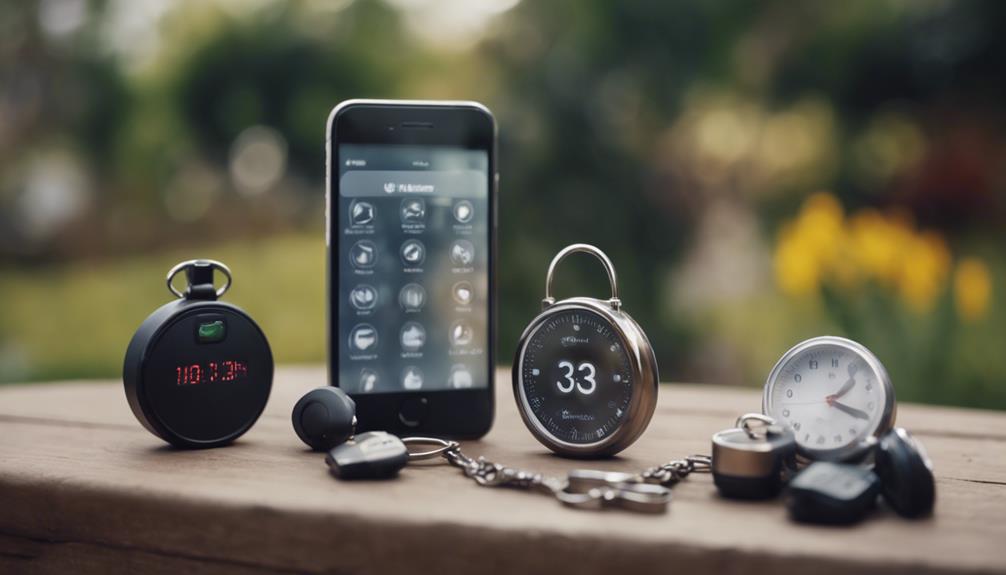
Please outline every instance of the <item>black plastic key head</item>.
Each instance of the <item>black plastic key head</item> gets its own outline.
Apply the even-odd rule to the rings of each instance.
[[[408,463],[408,451],[404,443],[397,437],[387,432],[374,431],[359,434],[350,441],[332,448],[326,456],[326,462],[330,468],[330,472],[340,479],[381,479],[393,477]]]
[[[881,439],[875,457],[875,470],[881,481],[883,494],[886,501],[898,514],[908,518],[917,518],[927,516],[932,512],[935,500],[935,482],[931,463],[923,447],[904,428],[894,428]]]
[[[828,462],[814,462],[798,474],[789,485],[788,507],[791,517],[798,522],[828,524],[852,524],[864,518],[875,506],[880,487],[880,480],[871,470],[856,465]]]

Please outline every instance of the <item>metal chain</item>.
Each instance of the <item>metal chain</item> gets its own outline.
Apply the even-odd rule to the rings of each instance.
[[[478,485],[486,487],[508,487],[525,490],[536,491],[561,499],[561,493],[567,486],[559,479],[545,476],[540,473],[534,473],[519,469],[505,466],[488,460],[483,457],[474,459],[461,452],[458,442],[449,442],[453,444],[442,452],[442,456],[453,466],[460,468],[466,476],[474,480]]]
[[[711,461],[708,456],[697,455],[669,462],[661,466],[648,469],[639,474],[585,470],[572,470],[565,480],[496,463],[481,457],[474,459],[463,453],[458,442],[431,438],[403,438],[406,444],[430,444],[438,446],[430,451],[410,453],[410,460],[419,460],[441,456],[451,465],[460,469],[480,486],[491,487],[507,487],[544,493],[571,507],[598,509],[613,507],[645,513],[660,513],[665,511],[670,500],[670,492],[667,488],[693,472],[709,472]]]
[[[703,455],[693,455],[683,459],[673,460],[661,466],[648,468],[641,473],[641,478],[646,482],[669,486],[673,485],[693,472],[707,473],[711,471],[711,457]]]

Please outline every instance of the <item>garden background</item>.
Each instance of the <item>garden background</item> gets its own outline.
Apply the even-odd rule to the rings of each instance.
[[[168,298],[163,275],[177,261],[201,256],[225,261],[235,273],[230,299],[256,316],[269,336],[278,362],[324,362],[324,126],[330,108],[351,97],[476,99],[493,109],[500,127],[499,359],[508,363],[523,325],[537,312],[549,259],[565,244],[588,241],[604,249],[617,265],[625,307],[642,323],[657,351],[663,379],[759,386],[778,357],[801,338],[828,333],[853,337],[874,350],[890,370],[899,399],[1006,409],[1006,73],[1006,2],[982,1],[711,2],[707,1],[325,0],[26,0],[0,5],[0,383],[119,375],[126,344],[143,317]],[[587,258],[576,258],[557,280],[559,294],[606,294],[605,275]]]

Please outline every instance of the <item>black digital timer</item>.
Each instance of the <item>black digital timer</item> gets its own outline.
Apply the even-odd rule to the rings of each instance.
[[[589,244],[574,244],[558,252],[548,269],[543,310],[528,326],[521,337],[514,362],[513,383],[518,409],[527,427],[540,442],[557,453],[573,457],[603,457],[617,453],[635,441],[647,427],[655,407],[659,377],[654,353],[642,329],[622,308],[617,293],[617,281],[613,265],[604,253]],[[555,267],[567,256],[578,252],[590,253],[602,261],[609,278],[613,295],[607,300],[579,297],[556,301],[550,294]]]
[[[222,263],[206,260],[194,260],[179,264],[169,272],[167,280],[169,290],[180,298],[161,306],[143,322],[128,346],[124,364],[123,377],[128,402],[135,416],[148,430],[175,446],[190,448],[215,447],[229,443],[242,435],[256,422],[268,399],[273,378],[273,362],[270,347],[260,327],[241,308],[216,300],[230,287],[231,273]],[[184,270],[189,284],[183,293],[175,289],[171,279]],[[214,270],[222,272],[228,281],[222,288],[216,289],[213,282]]]

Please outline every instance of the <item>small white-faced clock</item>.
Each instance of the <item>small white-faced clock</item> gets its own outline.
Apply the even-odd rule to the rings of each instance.
[[[528,428],[539,441],[559,454],[574,457],[601,457],[617,453],[635,441],[647,425],[655,407],[658,377],[655,357],[647,339],[639,326],[621,309],[614,268],[604,253],[590,245],[576,244],[561,251],[553,260],[548,272],[543,310],[523,332],[515,358],[513,373],[514,392],[519,411]],[[551,296],[551,285],[554,269],[563,258],[575,252],[591,253],[603,262],[612,287],[612,297],[608,300],[580,297],[556,301]]]
[[[885,369],[877,357],[864,346],[851,340],[833,336],[821,336],[801,342],[785,353],[772,370],[766,382],[763,398],[763,412],[790,427],[796,436],[798,454],[812,460],[842,460],[861,450],[864,443],[883,434],[893,426],[896,411],[893,385]]]

